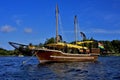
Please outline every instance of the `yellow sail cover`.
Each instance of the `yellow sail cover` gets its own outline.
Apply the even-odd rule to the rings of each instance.
[[[63,43],[59,42],[60,43],[53,43],[46,45],[50,47],[51,47],[64,48],[65,47],[78,49],[89,49],[86,47],[80,46],[72,44]]]
[[[93,41],[79,41],[81,42],[77,42],[77,44],[81,44],[88,43],[93,43]]]

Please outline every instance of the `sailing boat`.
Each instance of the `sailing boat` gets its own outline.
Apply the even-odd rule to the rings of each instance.
[[[96,61],[99,55],[99,50],[96,51],[92,53],[86,53],[85,55],[85,52],[88,48],[87,47],[79,46],[75,44],[70,44],[59,42],[58,29],[58,13],[59,15],[58,9],[58,5],[56,5],[56,42],[54,43],[48,44],[44,47],[46,48],[29,48],[31,52],[32,50],[34,55],[35,54],[37,57],[40,63],[55,62],[72,62],[76,61],[74,62],[87,61]],[[11,43],[14,48],[16,46],[13,46],[14,44],[13,45],[11,41],[10,43],[10,45]]]

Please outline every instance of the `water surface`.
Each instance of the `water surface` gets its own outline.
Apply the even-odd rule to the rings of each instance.
[[[39,63],[36,57],[31,57],[33,58],[27,57],[0,57],[0,80],[120,80],[120,57],[116,57],[112,56],[110,57],[99,57],[98,61],[96,62],[79,62],[61,63],[57,63],[43,64],[39,64]],[[24,64],[23,62],[24,60]],[[25,62],[26,61],[28,62]]]

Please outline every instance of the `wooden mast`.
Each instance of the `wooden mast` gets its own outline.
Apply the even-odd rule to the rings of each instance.
[[[58,8],[58,4],[56,4],[56,12],[55,10],[56,16],[56,43],[58,43],[58,16],[59,12]]]
[[[75,44],[77,44],[77,16],[75,14],[74,21],[74,26],[75,38]]]

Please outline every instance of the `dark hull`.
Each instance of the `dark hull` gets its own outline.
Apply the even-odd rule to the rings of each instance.
[[[78,54],[64,53],[60,51],[56,50],[42,49],[38,49],[40,50],[36,50],[35,53],[38,58],[40,62],[40,63],[53,62],[75,62],[73,61],[78,62],[86,62],[93,61],[97,61],[97,59],[99,54],[94,54],[96,53],[92,54]]]

